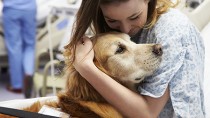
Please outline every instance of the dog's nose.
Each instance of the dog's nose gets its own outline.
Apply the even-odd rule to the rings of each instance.
[[[163,54],[162,47],[160,44],[155,44],[153,47],[153,53],[158,56],[161,56]]]

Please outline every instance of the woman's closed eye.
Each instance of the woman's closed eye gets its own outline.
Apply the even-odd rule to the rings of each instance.
[[[138,16],[131,18],[129,19],[132,20],[136,20],[140,18],[139,14]]]
[[[117,21],[115,20],[106,20],[110,23],[115,23]]]
[[[132,20],[136,20],[140,18],[140,15],[137,16],[129,19]],[[110,22],[108,23],[114,23],[118,21],[116,20],[114,20],[110,19],[106,21]]]

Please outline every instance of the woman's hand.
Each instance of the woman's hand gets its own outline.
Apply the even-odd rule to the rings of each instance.
[[[79,74],[83,74],[80,72],[85,71],[83,70],[88,68],[86,67],[90,67],[95,64],[93,62],[94,54],[92,42],[89,37],[84,36],[81,41],[77,43],[76,48],[75,57],[74,66],[77,71],[81,73]]]

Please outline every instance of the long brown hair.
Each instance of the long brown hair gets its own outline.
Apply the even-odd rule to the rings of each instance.
[[[111,30],[106,23],[101,10],[100,7],[101,4],[110,4],[114,2],[125,2],[130,0],[82,0],[81,6],[80,7],[77,13],[76,17],[76,21],[75,21],[71,36],[71,42],[66,46],[65,47],[66,51],[64,54],[64,56],[68,58],[71,52],[73,53],[71,58],[71,62],[73,62],[75,57],[74,57],[76,45],[81,39],[89,27],[95,36],[97,34],[111,31]],[[174,7],[177,5],[170,1],[172,0],[150,0],[148,4],[148,10],[147,23],[144,25],[149,28],[153,26],[156,22],[159,16],[167,11],[169,8]]]

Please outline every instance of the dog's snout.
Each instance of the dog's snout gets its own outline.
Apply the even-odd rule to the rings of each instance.
[[[160,44],[155,44],[153,47],[153,53],[158,56],[161,56],[163,54],[162,47]]]

